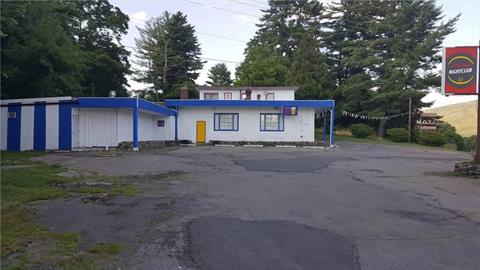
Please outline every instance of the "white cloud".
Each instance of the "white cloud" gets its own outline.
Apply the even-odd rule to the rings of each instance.
[[[144,10],[130,14],[129,15],[130,18],[132,22],[138,23],[142,23],[146,20],[147,14]]]

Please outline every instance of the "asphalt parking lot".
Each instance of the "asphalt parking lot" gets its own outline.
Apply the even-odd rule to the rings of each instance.
[[[446,173],[452,170],[454,163],[469,156],[461,153],[427,149],[343,142],[335,149],[211,147],[210,146],[169,148],[154,151],[120,152],[110,155],[95,153],[56,153],[41,157],[43,161],[63,165],[78,173],[93,173],[125,177],[141,192],[135,197],[115,197],[108,200],[85,203],[77,197],[43,202],[36,205],[41,223],[54,231],[78,231],[86,241],[84,245],[102,241],[119,241],[129,246],[115,263],[108,267],[114,269],[359,269],[365,270],[404,269],[480,269],[480,180],[450,176]]]

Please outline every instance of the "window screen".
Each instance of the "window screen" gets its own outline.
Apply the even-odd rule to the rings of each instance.
[[[214,116],[214,131],[238,131],[239,114],[237,113],[215,113]]]
[[[274,113],[263,113],[261,114],[260,115],[260,131],[284,131],[284,119],[282,114]]]

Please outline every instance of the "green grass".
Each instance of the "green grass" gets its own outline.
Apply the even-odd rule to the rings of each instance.
[[[335,129],[335,141],[349,141],[354,142],[375,144],[388,145],[400,146],[405,147],[411,147],[427,149],[445,150],[452,151],[456,151],[456,145],[452,144],[447,144],[441,147],[436,147],[421,145],[414,143],[405,143],[393,142],[386,139],[375,136],[371,136],[366,138],[357,138],[352,136],[350,132],[346,129]],[[320,128],[315,130],[315,138],[320,141],[322,137],[322,129]],[[328,135],[327,138],[328,141]]]
[[[86,180],[82,177],[74,178],[57,175],[67,169],[56,165],[48,165],[38,161],[30,161],[34,157],[39,157],[43,153],[27,152],[0,152],[2,166],[1,171],[1,257],[6,258],[14,253],[15,259],[5,269],[21,269],[30,268],[37,263],[49,264],[64,269],[98,269],[98,262],[106,259],[123,251],[123,246],[116,244],[104,243],[93,246],[90,252],[83,252],[77,249],[82,237],[76,232],[52,232],[34,221],[35,215],[26,204],[31,202],[65,197],[74,194],[108,193],[114,195],[136,196],[136,191],[133,186],[123,184],[117,179],[98,175],[93,177],[89,176],[89,180],[110,182],[114,184],[110,188],[90,187],[81,187],[73,189],[60,188],[59,184],[71,183]],[[11,165],[23,165],[17,167]]]
[[[31,158],[40,156],[44,153],[34,152],[16,152],[2,151],[0,154],[1,165],[3,166],[20,165],[29,165],[38,164],[39,162],[29,160]]]
[[[374,144],[389,145],[405,147],[413,147],[418,148],[438,150],[442,150],[457,151],[456,149],[456,145],[452,144],[447,144],[441,147],[437,147],[421,145],[413,143],[403,143],[393,142],[386,139],[381,138],[374,136],[362,139],[363,138],[356,138],[351,136],[339,135],[335,135],[335,140],[338,141],[348,141]]]

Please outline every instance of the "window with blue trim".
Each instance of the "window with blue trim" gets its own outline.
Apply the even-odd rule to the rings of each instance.
[[[284,131],[284,118],[282,114],[280,113],[261,113],[260,116],[260,131]]]
[[[214,131],[238,131],[239,127],[239,114],[237,113],[214,113]]]

